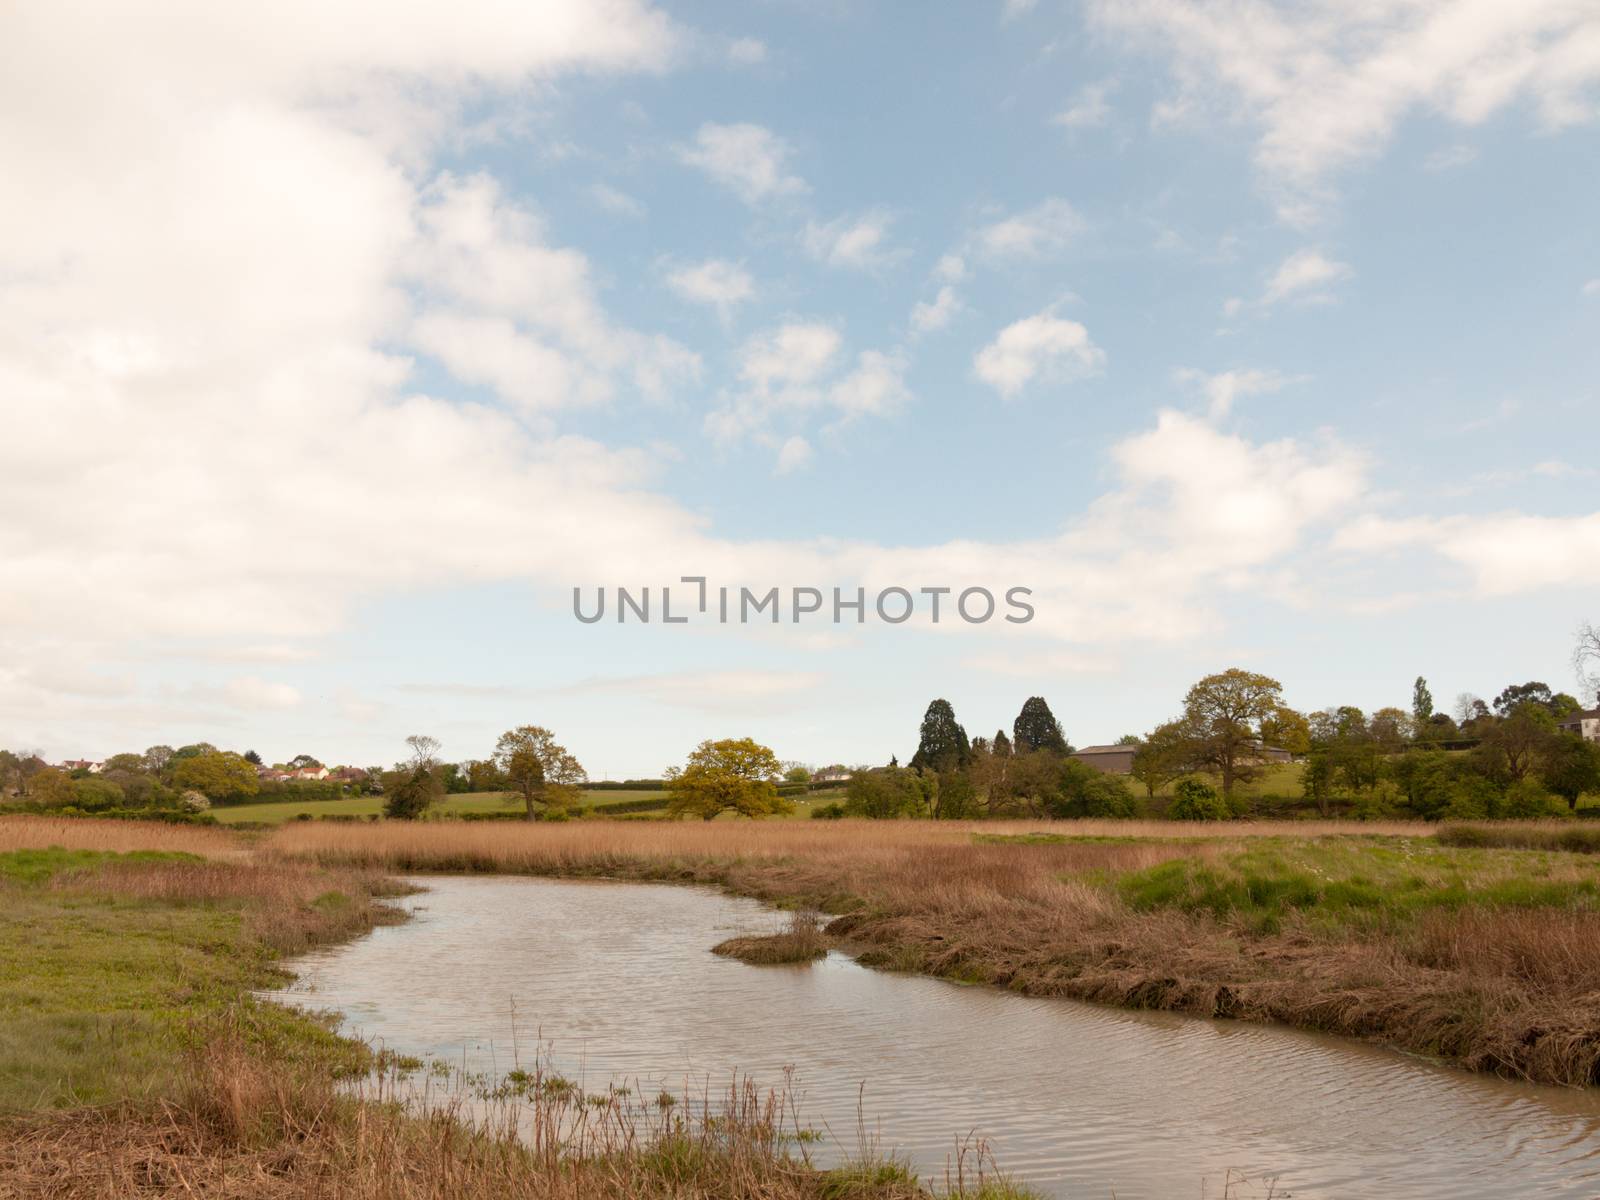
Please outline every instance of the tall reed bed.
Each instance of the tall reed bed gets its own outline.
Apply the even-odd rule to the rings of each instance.
[[[65,849],[122,852],[141,850],[190,853],[204,857],[239,856],[242,844],[237,836],[223,829],[208,826],[174,825],[157,822],[57,818],[26,814],[0,814],[0,852],[57,846]]]

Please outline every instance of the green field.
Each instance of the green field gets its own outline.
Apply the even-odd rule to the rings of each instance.
[[[230,824],[243,822],[279,824],[306,814],[314,818],[322,816],[346,816],[363,817],[383,812],[383,796],[349,796],[333,800],[284,799],[215,806],[211,811],[221,823]],[[517,811],[521,804],[520,797],[508,792],[450,794],[432,810],[434,814],[446,817],[466,813],[500,813]],[[664,806],[666,793],[661,791],[609,790],[589,790],[583,796],[584,807],[659,798]]]
[[[223,824],[251,823],[275,825],[302,817],[366,817],[383,813],[383,796],[350,796],[332,800],[285,799],[215,806],[210,812]],[[431,815],[445,818],[470,813],[508,813],[520,811],[521,798],[508,792],[450,794],[431,811]],[[591,789],[583,792],[582,809],[574,815],[605,815],[605,806],[655,799],[665,810],[666,792],[649,790]],[[794,818],[807,819],[816,806],[843,800],[844,793],[842,788],[822,791],[795,798]],[[652,811],[617,816],[651,817],[659,814]]]

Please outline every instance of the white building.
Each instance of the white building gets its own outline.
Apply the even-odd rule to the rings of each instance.
[[[1589,741],[1600,742],[1600,707],[1575,712],[1557,722],[1559,728],[1567,732],[1574,733]]]

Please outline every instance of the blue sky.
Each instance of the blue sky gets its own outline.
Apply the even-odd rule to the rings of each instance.
[[[703,738],[749,734],[811,764],[906,758],[927,700],[946,695],[973,735],[1008,724],[1027,695],[1045,694],[1076,744],[1108,741],[1171,716],[1198,675],[1235,664],[1275,674],[1296,706],[1404,704],[1420,672],[1442,703],[1532,677],[1573,689],[1569,651],[1600,579],[1600,239],[1594,218],[1600,143],[1600,13],[1562,3],[978,3],[958,6],[604,3],[381,5],[372,0],[328,23],[309,2],[267,17],[191,4],[128,6],[93,40],[71,4],[1,17],[0,122],[15,166],[0,183],[0,513],[0,743],[71,758],[194,740],[364,764],[396,758],[409,732],[435,733],[450,758],[480,757],[514,723],[550,725],[597,777],[656,774]],[[572,587],[672,585],[684,573],[750,587],[1031,586],[1038,617],[1028,625],[715,627],[580,625],[569,613]]]

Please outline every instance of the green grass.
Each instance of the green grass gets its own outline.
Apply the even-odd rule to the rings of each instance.
[[[325,1025],[281,1007],[253,1001],[247,993],[283,982],[269,952],[244,934],[241,905],[181,903],[126,898],[104,891],[55,889],[47,885],[58,874],[89,870],[112,861],[195,861],[191,856],[142,852],[129,855],[53,849],[0,853],[0,1040],[0,1112],[107,1102],[122,1097],[169,1093],[184,1053],[208,1022],[229,1015],[255,1045],[352,1069],[364,1059],[359,1049],[334,1037]]]
[[[368,817],[383,812],[383,796],[355,796],[323,801],[298,799],[272,800],[217,806],[210,811],[223,824],[256,823],[277,825],[305,814],[311,816]],[[519,811],[521,799],[508,792],[450,794],[432,810],[434,815],[447,817],[467,813],[503,813]],[[665,792],[622,790],[595,790],[584,792],[584,807],[658,797],[665,803]]]
[[[1112,885],[1134,909],[1172,908],[1239,920],[1260,932],[1276,932],[1292,915],[1312,925],[1341,930],[1392,929],[1428,910],[1470,907],[1600,910],[1600,866],[1574,856],[1527,850],[1485,849],[1442,846],[1425,839],[1344,837],[1314,839],[1264,838],[1214,858],[1186,857],[1120,876]]]

